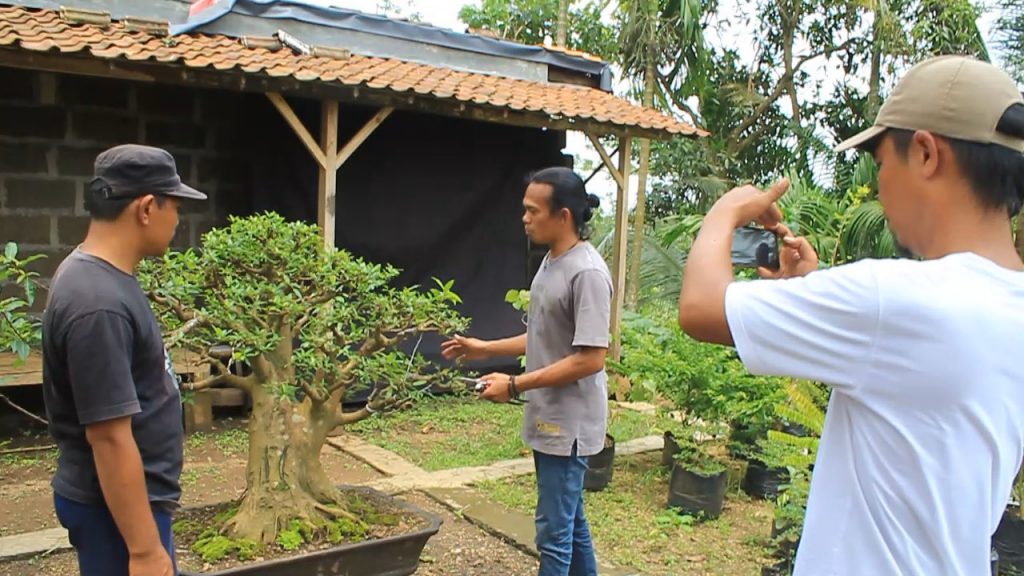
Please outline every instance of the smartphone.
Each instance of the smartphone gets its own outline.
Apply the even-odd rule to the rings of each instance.
[[[759,266],[774,270],[779,269],[778,239],[774,232],[751,226],[747,226],[737,229],[734,233],[732,247],[732,264],[739,268],[755,268]]]

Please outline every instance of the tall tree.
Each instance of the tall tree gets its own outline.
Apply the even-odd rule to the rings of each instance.
[[[472,4],[464,5],[459,12],[459,19],[473,29],[487,30],[507,39],[530,45],[542,45],[546,37],[556,38],[559,9],[559,0],[482,0],[479,6]],[[589,0],[583,3],[570,1],[567,6],[567,21],[565,47],[586,52],[610,59],[617,53],[616,40],[613,28],[602,21],[601,14],[612,0]]]
[[[996,43],[1002,55],[1003,60],[1009,72],[1014,75],[1019,83],[1024,84],[1024,4],[1018,0],[1000,0],[1001,16],[997,23],[997,34]]]
[[[689,46],[688,52],[703,55],[704,49],[703,31],[700,22],[703,12],[700,0],[621,0],[619,10],[621,62],[625,75],[636,80],[640,87],[642,106],[650,108],[655,106],[655,94],[659,87],[659,69],[687,61],[680,47]],[[637,201],[633,216],[633,235],[628,267],[627,304],[634,309],[639,295],[640,271],[645,233],[646,199],[650,164],[651,142],[647,139],[640,139]]]

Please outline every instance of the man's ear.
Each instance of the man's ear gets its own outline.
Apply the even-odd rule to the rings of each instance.
[[[156,207],[155,201],[156,199],[154,195],[145,195],[136,200],[136,211],[140,224],[149,224],[153,213],[155,211]]]
[[[938,140],[932,133],[925,131],[916,131],[913,136],[911,149],[910,153],[911,159],[924,178],[929,179],[933,177],[938,173],[940,166],[940,160],[947,160],[948,146],[944,147],[943,152],[943,158],[940,159],[940,148]]]
[[[572,218],[572,214],[568,207],[564,207],[559,210],[559,216],[566,221],[571,223]]]

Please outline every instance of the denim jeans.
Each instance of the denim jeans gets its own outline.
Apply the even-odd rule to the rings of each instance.
[[[128,551],[124,540],[106,504],[83,504],[55,494],[54,499],[56,514],[61,525],[68,530],[69,540],[76,552],[79,564],[80,576],[128,576]],[[163,546],[176,564],[171,524],[173,519],[170,513],[159,509],[152,509]]]
[[[587,469],[586,458],[577,455],[577,447],[574,443],[570,456],[556,456],[533,451],[538,488],[538,500],[535,519],[536,525],[536,545],[541,558],[538,576],[597,576],[596,560],[588,524],[584,514],[583,491],[583,480]]]

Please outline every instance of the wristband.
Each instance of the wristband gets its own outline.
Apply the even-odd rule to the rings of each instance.
[[[515,375],[510,375],[509,387],[510,397],[513,398],[517,398],[519,394],[517,390],[515,384]]]

